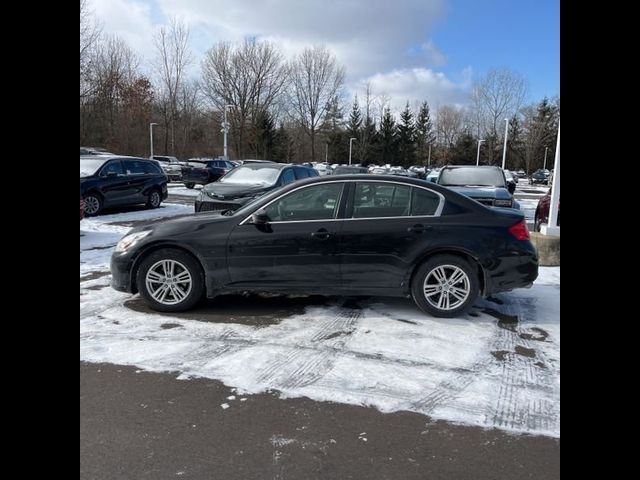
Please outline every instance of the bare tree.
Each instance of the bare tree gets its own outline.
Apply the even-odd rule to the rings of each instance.
[[[189,29],[184,22],[176,18],[171,18],[168,26],[161,27],[153,38],[157,53],[155,65],[161,87],[160,92],[164,104],[163,113],[165,124],[165,150],[175,154],[175,124],[178,113],[178,97],[186,77],[186,69],[192,61],[192,56],[189,46]],[[169,134],[171,139],[171,149],[168,151],[168,138]]]
[[[442,147],[444,147],[444,162],[447,163],[449,156],[450,149],[454,144],[463,130],[464,111],[448,105],[444,105],[437,109],[436,118],[436,129],[438,140]]]
[[[508,118],[517,113],[527,93],[527,83],[522,75],[509,69],[504,68],[500,69],[492,69],[485,75],[475,82],[472,92],[472,103],[477,123],[478,138],[487,134],[498,135],[498,124],[502,125],[504,118]]]
[[[88,0],[80,0],[80,98],[85,97],[91,93],[92,84],[90,80],[91,61],[94,56],[94,49],[100,38],[101,32],[101,28],[98,23],[94,20],[92,13],[89,9],[89,4]]]
[[[343,67],[338,65],[334,55],[324,46],[317,46],[303,50],[291,63],[291,104],[294,116],[311,143],[311,161],[315,161],[315,143],[317,130],[333,97],[338,94],[344,83],[345,72]]]
[[[268,111],[272,106],[277,105],[286,81],[286,68],[283,62],[282,56],[275,45],[269,42],[257,42],[252,39],[246,39],[242,44],[220,43],[215,45],[207,52],[202,65],[203,73],[203,94],[219,111],[223,111],[226,105],[232,106],[229,120],[234,134],[232,139],[237,157],[242,159],[245,146],[247,129],[260,112]]]

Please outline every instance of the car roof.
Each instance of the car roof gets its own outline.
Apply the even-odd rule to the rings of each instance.
[[[140,157],[127,156],[121,155],[108,154],[101,154],[81,155],[80,158],[82,160],[101,160],[106,161],[114,159],[125,159],[134,160],[141,161],[139,160],[145,161],[158,162],[152,159]]]
[[[313,177],[295,182],[296,185],[319,183],[323,183],[351,181],[356,181],[360,180],[368,182],[377,181],[405,184],[411,186],[426,187],[442,194],[451,194],[452,190],[446,187],[424,180],[417,178],[400,176],[363,173],[352,174],[340,175],[339,178],[330,175],[326,176]]]
[[[300,168],[311,169],[311,167],[296,164],[278,163],[269,161],[269,162],[250,163],[246,163],[241,166],[242,167],[250,168],[255,169],[268,168],[279,169],[283,169],[287,167],[296,167]]]
[[[501,169],[501,167],[493,165],[447,165],[442,167],[442,169],[459,168],[474,168],[481,169],[479,168],[488,169]]]

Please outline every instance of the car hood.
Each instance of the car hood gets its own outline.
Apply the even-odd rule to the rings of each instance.
[[[203,189],[203,191],[210,195],[214,195],[223,200],[238,198],[264,193],[274,188],[272,185],[256,184],[230,184],[218,182],[207,184]]]
[[[142,244],[159,240],[165,235],[174,235],[177,233],[183,233],[192,232],[201,229],[205,220],[208,225],[230,221],[232,217],[223,215],[219,212],[205,212],[201,213],[191,214],[181,217],[154,220],[132,228],[127,234],[143,231],[151,230],[152,232],[149,236],[144,238]]]
[[[448,186],[448,188],[471,198],[491,198],[508,200],[512,199],[512,196],[506,188],[500,187],[460,187]]]

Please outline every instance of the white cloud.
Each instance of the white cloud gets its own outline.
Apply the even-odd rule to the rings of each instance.
[[[427,101],[432,111],[445,104],[461,105],[467,102],[467,95],[464,84],[457,84],[448,79],[443,73],[424,68],[411,68],[409,69],[396,69],[383,73],[377,73],[361,80],[353,90],[358,93],[359,98],[363,98],[365,84],[370,83],[372,92],[379,98],[385,96],[390,98],[391,110],[397,113],[404,108],[407,101],[413,106],[417,102]]]
[[[326,44],[347,67],[348,75],[357,77],[394,68],[410,66],[421,59],[407,54],[408,49],[424,44],[431,29],[444,16],[444,0],[398,0],[391,2],[384,0],[373,1],[369,0],[248,0],[240,1],[218,0],[157,0],[164,14],[181,16],[195,28],[207,29],[220,40],[236,40],[248,35],[252,36],[278,38],[296,45]],[[434,50],[432,42],[429,49]]]
[[[154,54],[152,39],[154,28],[151,18],[151,8],[149,4],[130,0],[91,0],[90,5],[96,19],[103,27],[103,32],[110,35],[114,34],[120,37],[139,55],[148,61]]]
[[[370,81],[375,95],[384,94],[391,97],[391,104],[395,111],[400,110],[408,99],[411,104],[427,99],[433,109],[444,103],[463,104],[466,100],[465,90],[469,88],[471,68],[464,69],[457,77],[459,84],[433,69],[446,65],[447,57],[429,37],[430,32],[435,24],[443,18],[445,10],[445,0],[305,0],[125,0],[91,0],[97,19],[103,23],[105,32],[119,35],[144,59],[147,67],[154,56],[153,31],[171,16],[181,17],[190,26],[192,48],[196,60],[190,70],[197,75],[204,52],[217,41],[238,41],[250,35],[277,43],[286,58],[290,58],[307,46],[325,44],[347,69],[347,92],[352,95],[357,92],[362,96],[363,85]]]

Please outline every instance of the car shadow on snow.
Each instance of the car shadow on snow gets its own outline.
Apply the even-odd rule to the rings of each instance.
[[[174,313],[163,313],[153,311],[138,294],[125,302],[125,306],[137,312],[154,314],[174,318],[192,320],[210,323],[236,323],[259,327],[277,324],[288,317],[304,313],[306,307],[340,305],[337,297],[283,295],[261,294],[229,294],[202,301],[198,306],[186,312]]]

